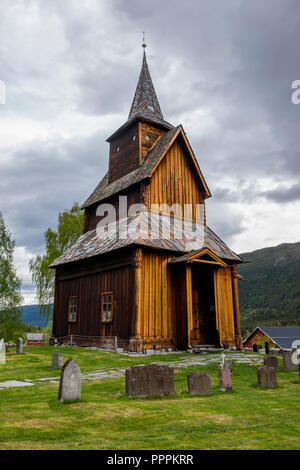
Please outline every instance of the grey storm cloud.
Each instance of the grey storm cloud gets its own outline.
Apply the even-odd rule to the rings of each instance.
[[[285,188],[279,187],[275,189],[263,192],[260,193],[261,196],[274,202],[283,203],[294,202],[292,201],[300,200],[300,184],[296,184],[289,188]]]
[[[272,203],[297,203],[300,198],[299,182],[300,175],[299,140],[300,107],[291,103],[291,83],[300,78],[298,50],[300,42],[300,9],[298,0],[229,0],[225,2],[218,0],[163,0],[142,1],[106,0],[85,2],[32,0],[28,2],[2,0],[0,24],[0,79],[7,83],[7,105],[0,108],[0,207],[18,245],[36,253],[43,249],[43,233],[50,226],[55,228],[58,213],[70,207],[74,201],[83,202],[105,173],[108,163],[108,146],[104,139],[127,120],[142,60],[142,30],[146,31],[147,57],[152,77],[165,119],[175,125],[182,123],[213,196],[207,203],[208,224],[230,244],[250,228],[248,212],[250,204],[258,206],[260,213]],[[6,121],[23,130],[25,120],[47,131],[47,137],[37,134],[16,143],[1,126]],[[99,131],[95,123],[99,118]]]
[[[107,145],[103,134],[99,133],[84,139],[73,138],[67,141],[58,138],[53,142],[35,142],[25,145],[14,153],[11,159],[0,163],[1,179],[0,183],[1,201],[9,220],[9,226],[15,236],[17,245],[25,246],[34,251],[42,250],[43,234],[47,228],[56,226],[58,213],[71,207],[74,201],[83,203],[105,172],[108,152]]]

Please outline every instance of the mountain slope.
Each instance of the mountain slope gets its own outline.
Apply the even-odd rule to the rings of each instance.
[[[24,323],[28,325],[28,324],[36,326],[40,326],[44,327],[46,326],[48,322],[44,317],[40,316],[39,312],[39,308],[38,305],[29,305],[27,306],[23,306],[23,311],[22,318]]]
[[[282,244],[276,247],[266,248],[247,253],[242,253],[241,256],[251,262],[239,266],[239,273],[249,281],[239,281],[241,323],[242,329],[251,329],[258,325],[300,325],[300,242],[291,244]]]

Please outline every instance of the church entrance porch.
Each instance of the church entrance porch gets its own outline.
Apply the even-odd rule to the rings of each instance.
[[[183,349],[198,346],[231,347],[236,346],[239,350],[241,346],[241,339],[239,321],[237,284],[236,267],[228,264],[209,249],[203,248],[202,250],[190,252],[170,261],[171,269],[174,277],[176,322],[176,335],[177,347]]]
[[[192,329],[190,335],[190,344],[193,346],[197,345],[198,346],[208,345],[219,346],[219,340],[216,325],[215,292],[214,294],[214,271],[210,264],[193,263],[191,267],[192,299]]]

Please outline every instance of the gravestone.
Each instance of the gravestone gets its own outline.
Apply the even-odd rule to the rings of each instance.
[[[219,367],[219,388],[221,391],[232,390],[232,384],[231,380],[232,370],[232,366],[231,361],[223,358],[223,359]]]
[[[268,355],[270,354],[270,350],[269,343],[267,342],[265,342],[265,354]]]
[[[292,351],[288,350],[281,350],[281,352],[283,359],[283,370],[286,372],[292,371],[296,371],[297,369],[297,364],[294,364],[292,361]]]
[[[6,347],[3,337],[0,341],[0,364],[4,364],[5,363]]]
[[[23,352],[23,340],[22,338],[18,338],[16,344],[16,353],[18,354],[22,354]]]
[[[148,397],[161,395],[164,396],[175,396],[174,381],[174,369],[166,365],[157,364],[153,363],[154,364],[132,366],[126,370],[126,396],[133,396]]]
[[[76,400],[80,400],[81,394],[81,377],[80,368],[77,362],[73,359],[69,358],[63,366],[60,377],[59,390],[58,397],[59,401],[72,400],[72,401]]]
[[[258,345],[255,343],[253,343],[252,346],[252,351],[256,353],[260,352],[259,351]]]
[[[62,366],[62,364],[63,356],[61,352],[53,352],[52,355],[52,368],[61,368]]]
[[[273,387],[273,388],[277,386],[277,374],[275,368],[273,367],[264,366],[264,367],[257,369],[257,373],[258,383],[261,387]]]
[[[267,356],[269,357],[264,357],[264,366],[271,367],[273,367],[277,372],[279,368],[279,362],[277,357],[273,356]]]
[[[189,374],[188,374],[187,378],[188,388],[189,393],[193,395],[203,395],[210,394],[211,390],[211,388],[210,377],[208,373],[204,372],[194,372]]]

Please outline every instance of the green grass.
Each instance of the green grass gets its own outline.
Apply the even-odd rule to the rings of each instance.
[[[300,386],[298,372],[285,373],[280,370],[278,374],[278,387],[274,389],[258,389],[255,366],[234,363],[232,380],[234,391],[223,393],[218,390],[218,364],[211,364],[202,368],[175,369],[176,397],[147,399],[128,398],[125,394],[125,378],[121,378],[82,382],[82,401],[73,403],[59,403],[57,399],[58,385],[44,384],[21,388],[14,388],[0,391],[0,449],[192,449],[300,449]],[[110,367],[123,367],[134,363],[166,359],[167,356],[132,358],[110,353],[73,348],[71,355],[77,359],[83,370]],[[189,371],[205,370],[211,374],[212,394],[207,396],[191,396],[187,393],[186,378]],[[44,367],[48,366],[51,349],[44,348],[27,348],[23,358],[23,370],[31,378],[26,359],[41,354]],[[32,363],[32,372],[41,374],[40,363]],[[8,357],[8,364],[18,360]],[[179,357],[173,354],[172,360]],[[0,367],[1,378],[3,366]],[[48,371],[44,376],[50,376]]]

